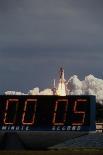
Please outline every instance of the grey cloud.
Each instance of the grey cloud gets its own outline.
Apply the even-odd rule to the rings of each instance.
[[[78,74],[83,77],[86,74],[91,72],[99,76],[102,72],[103,46],[103,22],[102,18],[103,10],[103,1],[101,0],[51,0],[0,0],[0,70],[1,74],[0,81],[0,85],[3,90],[8,87],[13,88],[18,87],[24,89],[37,83],[39,83],[42,88],[47,84],[48,86],[51,78],[56,70],[62,64],[69,75],[74,74]],[[14,83],[10,82],[8,85],[8,81],[14,81]],[[48,81],[44,80],[48,77]]]
[[[56,2],[52,1],[31,1],[33,0],[27,1],[28,0],[24,1],[21,2],[24,4],[21,12],[18,11],[20,10],[14,10],[10,15],[4,16],[4,18],[1,25],[1,36],[4,40],[1,39],[2,42],[5,42],[6,40],[11,43],[14,42],[21,42],[25,43],[29,42],[33,42],[34,44],[38,44],[47,46],[47,44],[52,44],[52,46],[59,43],[60,44],[68,44],[68,42],[78,42],[80,43],[83,39],[85,43],[88,40],[92,40],[91,41],[98,42],[98,37],[103,38],[102,27],[99,22],[93,22],[91,15],[91,11],[89,9],[89,13],[85,7],[84,9],[78,8],[79,3],[81,5],[78,1],[78,6],[73,4],[77,3],[76,1],[71,2],[69,7],[69,2],[65,1],[57,0]],[[87,6],[89,5],[89,2],[86,2]],[[82,2],[82,7],[83,5],[84,7],[83,2]],[[93,40],[94,38],[97,38],[97,39]],[[92,12],[95,14],[95,11]]]

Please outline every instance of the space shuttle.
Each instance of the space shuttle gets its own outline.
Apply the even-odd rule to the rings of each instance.
[[[55,79],[54,81],[53,94],[53,95],[66,96],[66,81],[64,77],[64,69],[61,67],[59,71],[59,80],[56,88],[55,83]]]
[[[60,76],[59,82],[61,83],[65,83],[66,81],[64,78],[64,70],[61,66],[59,73],[59,78]]]

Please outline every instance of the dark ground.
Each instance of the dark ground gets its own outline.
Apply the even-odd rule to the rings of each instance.
[[[99,148],[95,149],[87,149],[83,148],[85,149],[74,149],[60,150],[52,150],[48,151],[50,150],[44,151],[0,151],[0,155],[76,155],[74,154],[79,155],[103,155],[103,149],[97,149]]]

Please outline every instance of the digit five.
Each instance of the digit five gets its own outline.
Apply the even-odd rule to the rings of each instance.
[[[81,116],[81,120],[73,122],[72,125],[83,125],[84,124],[85,116],[85,111],[78,111],[78,108],[80,104],[83,104],[87,102],[87,100],[83,99],[77,99],[75,102],[73,109],[73,113],[77,115],[75,116]]]

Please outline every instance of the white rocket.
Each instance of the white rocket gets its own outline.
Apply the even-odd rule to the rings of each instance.
[[[54,82],[53,95],[66,96],[66,81],[64,77],[64,72],[63,68],[60,68],[59,75],[59,80],[57,88],[56,89],[55,83],[55,79]]]
[[[64,78],[64,71],[62,67],[61,66],[59,73],[60,71],[59,75],[60,73],[60,78],[59,83],[60,83],[63,84],[61,83],[65,84],[66,80]]]

